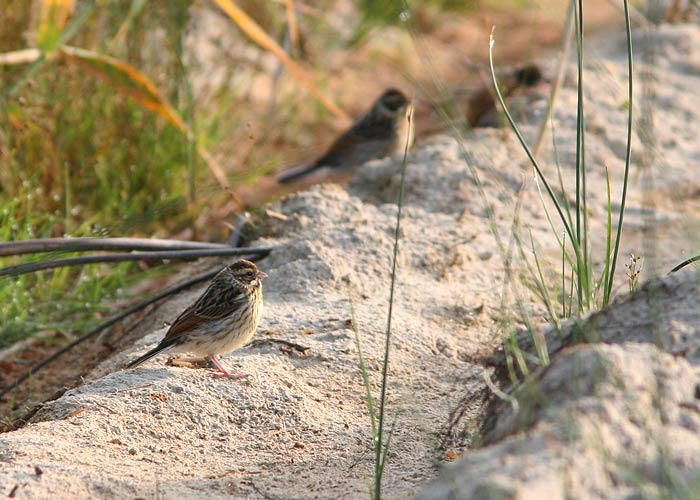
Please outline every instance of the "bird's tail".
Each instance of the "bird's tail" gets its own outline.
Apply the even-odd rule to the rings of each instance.
[[[156,347],[140,357],[126,365],[126,369],[128,369],[136,367],[155,356],[173,346],[175,342],[175,339],[167,342],[162,342]]]
[[[313,165],[309,166],[303,165],[283,172],[277,176],[277,181],[282,184],[290,183],[314,171],[318,168],[317,165]]]

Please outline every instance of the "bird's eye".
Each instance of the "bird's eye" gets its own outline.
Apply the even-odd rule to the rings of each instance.
[[[252,271],[248,271],[246,274],[247,279],[248,278],[252,278],[251,279],[254,277],[254,273]]]

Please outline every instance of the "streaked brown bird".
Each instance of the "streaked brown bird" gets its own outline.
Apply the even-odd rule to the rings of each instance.
[[[246,260],[239,260],[223,269],[217,274],[201,297],[178,316],[161,341],[155,348],[128,364],[126,368],[133,368],[162,352],[168,350],[172,352],[190,352],[200,356],[207,356],[218,369],[213,370],[214,376],[235,379],[247,377],[247,374],[227,371],[221,363],[219,356],[229,353],[247,343],[253,336],[261,319],[263,307],[262,280],[268,276],[259,270],[254,263]]]
[[[498,108],[496,105],[497,99],[493,85],[489,84],[482,87],[472,93],[468,101],[466,115],[466,120],[470,127],[492,126],[498,125],[499,120],[493,118]],[[504,99],[512,95],[517,89],[522,88],[533,87],[543,81],[543,75],[539,67],[533,64],[529,64],[519,68],[509,73],[500,76],[498,80],[498,84]]]
[[[329,174],[340,174],[349,173],[353,168],[373,159],[384,158],[405,149],[407,141],[411,145],[413,138],[407,118],[409,107],[409,101],[403,93],[395,89],[389,89],[378,98],[368,112],[332,143],[327,152],[311,164],[294,168],[280,174],[276,179],[281,183],[289,183],[303,178],[312,173],[318,173],[323,169],[327,169]]]

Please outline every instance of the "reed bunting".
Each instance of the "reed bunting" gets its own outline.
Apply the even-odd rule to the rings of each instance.
[[[394,89],[389,89],[378,98],[368,112],[332,143],[326,153],[310,165],[304,165],[281,173],[276,179],[281,183],[289,183],[327,168],[329,174],[346,174],[351,172],[352,168],[363,164],[370,160],[386,157],[403,151],[407,144],[411,145],[413,139],[407,116],[409,109],[409,101],[403,93]]]
[[[501,122],[496,115],[496,94],[491,83],[473,92],[468,101],[466,115],[467,121],[470,127],[496,126]],[[517,89],[522,88],[534,87],[544,80],[542,73],[539,67],[533,64],[529,64],[521,67],[509,73],[499,76],[498,83],[502,95],[505,99],[512,95]]]
[[[225,369],[218,356],[229,353],[247,343],[253,336],[261,319],[263,306],[262,280],[268,276],[259,270],[255,264],[246,260],[240,260],[220,270],[216,276],[200,298],[180,314],[168,330],[165,336],[155,348],[128,364],[126,368],[133,368],[162,352],[168,350],[172,352],[191,352],[200,356],[207,356],[217,368],[213,370],[214,376],[235,379],[247,377],[247,374],[232,372]]]

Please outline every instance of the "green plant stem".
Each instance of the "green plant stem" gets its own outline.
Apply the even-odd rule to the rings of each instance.
[[[537,133],[532,150],[535,157],[537,156],[544,137],[548,122],[550,122],[554,104],[558,91],[562,84],[569,56],[571,45],[574,26],[575,11],[576,9],[575,0],[571,0],[563,32],[561,45],[559,53],[556,76],[552,84],[546,110]]]
[[[676,272],[690,264],[696,262],[700,260],[700,255],[697,255],[685,260],[679,264],[674,267],[669,273],[673,273]]]
[[[384,357],[382,371],[381,388],[377,429],[374,446],[375,452],[375,467],[374,500],[381,500],[381,484],[385,461],[387,455],[382,453],[383,443],[383,436],[388,378],[388,374],[392,319],[399,245],[400,233],[400,227],[405,187],[405,180],[409,142],[406,141],[402,163],[400,183],[397,204],[397,213],[394,237],[394,243],[388,312],[387,325],[385,339]],[[407,116],[409,131],[412,126],[412,110]]]
[[[359,333],[355,316],[354,305],[351,298],[350,300],[351,320],[352,323],[351,328],[353,330],[355,337],[355,341],[359,359],[361,373],[367,401],[373,439],[376,439],[377,435],[377,423],[376,414],[374,406],[374,400],[372,395],[370,382],[366,364],[364,360]]]
[[[608,294],[606,293],[611,267],[611,253],[612,231],[612,212],[611,191],[609,171],[606,166],[605,170],[606,178],[607,210],[607,219],[606,242],[606,249],[603,275],[601,278],[604,296],[603,301],[603,305],[607,305],[607,300]],[[597,289],[600,285],[600,281],[597,286]]]
[[[584,274],[588,279],[589,271],[589,254],[587,232],[586,174],[585,163],[585,143],[583,95],[583,11],[582,0],[578,0],[578,8],[576,13],[577,29],[577,53],[578,57],[577,72],[577,122],[576,145],[576,235],[581,249],[578,255],[577,268],[577,285],[579,301],[579,314],[590,307],[590,300],[589,279],[583,280]]]
[[[565,258],[566,250],[565,252],[566,238],[566,233],[564,232],[562,236],[562,243],[561,280],[562,287],[561,291],[562,309],[562,318],[566,318],[566,295],[565,272]]]
[[[604,291],[604,304],[608,303],[611,294],[622,232],[627,192],[631,155],[632,130],[633,120],[633,53],[631,29],[628,0],[623,0],[625,13],[625,22],[627,42],[628,66],[628,118],[627,143],[625,161],[625,167],[621,199],[620,210],[610,271]]]
[[[489,46],[489,58],[491,74],[497,97],[510,126],[518,139],[534,169],[538,178],[544,186],[550,199],[554,205],[561,221],[571,241],[576,257],[577,263],[582,260],[580,253],[581,251],[580,244],[572,227],[568,222],[566,217],[549,183],[545,177],[538,163],[524,139],[507,108],[500,90],[495,72],[493,60],[493,50],[494,40],[492,31]]]

